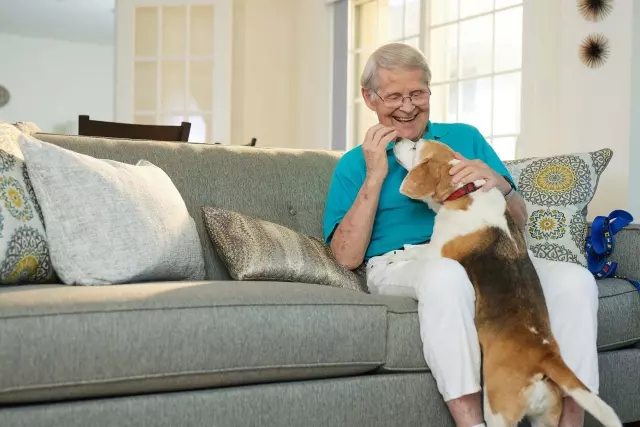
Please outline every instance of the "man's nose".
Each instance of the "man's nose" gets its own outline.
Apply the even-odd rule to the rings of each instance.
[[[410,97],[405,97],[403,100],[402,106],[400,107],[401,111],[407,112],[411,112],[414,110],[414,106],[412,102]]]

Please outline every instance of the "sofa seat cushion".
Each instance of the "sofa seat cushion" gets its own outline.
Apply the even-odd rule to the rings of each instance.
[[[388,323],[387,346],[387,356],[385,365],[380,369],[384,371],[413,372],[427,372],[430,370],[427,365],[423,355],[423,347],[421,338],[417,308],[417,301],[408,298],[396,297],[388,297]]]
[[[640,342],[640,296],[636,288],[626,281],[621,279],[604,279],[598,281],[599,297],[598,350],[603,351],[629,347],[636,343]]]
[[[0,288],[0,404],[133,394],[279,381],[355,375],[374,370],[386,362],[387,308],[383,300],[363,293],[325,286],[295,283],[269,282],[204,281],[151,283],[97,287],[74,287],[59,285],[40,285]]]
[[[635,288],[626,281],[619,279],[604,279],[597,281],[599,292],[598,336],[597,343],[599,352],[628,347],[640,342],[640,296]],[[388,316],[387,359],[385,365],[379,370],[383,371],[420,372],[429,370],[424,358],[418,320],[417,305],[413,300],[393,297],[387,300],[389,311]]]

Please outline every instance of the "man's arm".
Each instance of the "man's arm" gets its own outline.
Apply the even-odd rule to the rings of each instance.
[[[360,266],[364,259],[367,248],[369,244],[383,180],[372,178],[366,178],[352,206],[337,227],[333,235],[330,246],[335,257],[339,263],[352,270]]]
[[[516,192],[507,202],[507,208],[510,214],[511,214],[519,229],[520,229],[524,234],[528,216],[528,214],[526,210],[526,206],[523,198]]]
[[[330,245],[332,252],[339,263],[352,270],[360,266],[364,259],[370,240],[382,186],[388,172],[388,162],[386,150],[389,141],[393,141],[397,136],[397,131],[393,128],[378,124],[368,129],[362,147],[363,160],[358,159],[358,166],[364,160],[365,176],[363,180],[348,177],[353,170],[343,164],[339,164],[334,174],[334,178],[329,191],[325,215],[325,239],[331,240]],[[355,184],[359,180],[362,184]]]
[[[513,182],[513,178],[502,161],[497,154],[484,138],[480,132],[476,130],[474,137],[474,142],[482,158],[500,177],[497,185],[502,193],[506,196],[511,189],[511,184],[508,180]],[[517,189],[513,189],[513,193],[507,201],[507,208],[509,212],[513,217],[519,229],[524,232],[528,216],[524,200],[517,191]]]
[[[512,216],[518,227],[524,233],[528,216],[524,199],[520,195],[515,189],[512,190],[510,184],[507,180],[503,178],[504,184],[498,186],[501,192],[506,195],[507,192],[511,191],[514,192],[507,201],[507,208],[509,212]]]

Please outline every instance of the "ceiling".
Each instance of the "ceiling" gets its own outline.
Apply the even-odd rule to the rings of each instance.
[[[114,14],[115,0],[0,0],[0,33],[7,33],[33,37],[43,37],[70,41],[108,45],[114,45]]]

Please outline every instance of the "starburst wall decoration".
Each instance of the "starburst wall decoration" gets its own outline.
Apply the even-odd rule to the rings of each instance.
[[[611,12],[613,8],[613,0],[577,0],[578,9],[583,17],[588,20],[596,22],[605,19]]]
[[[11,96],[11,95],[9,91],[5,86],[1,85],[0,86],[0,108],[3,107],[9,103]]]
[[[603,66],[610,54],[609,39],[603,34],[589,34],[582,42],[579,53],[581,61],[589,68],[597,68]]]

